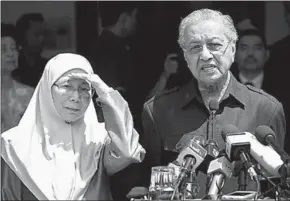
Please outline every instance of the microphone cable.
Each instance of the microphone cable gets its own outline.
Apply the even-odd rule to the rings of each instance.
[[[261,185],[259,179],[255,178],[254,181],[255,179],[257,189],[256,190],[256,194],[254,200],[258,200],[259,195],[260,197],[261,191]]]

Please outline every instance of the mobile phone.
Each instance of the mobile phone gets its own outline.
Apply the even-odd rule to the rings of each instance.
[[[222,196],[222,200],[236,200],[253,199],[255,197],[256,193],[256,191],[235,191],[229,194],[225,195]]]

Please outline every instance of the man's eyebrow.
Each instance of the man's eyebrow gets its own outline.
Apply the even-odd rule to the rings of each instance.
[[[223,41],[225,40],[217,36],[214,36],[210,38],[206,38],[205,41],[209,41],[217,39],[218,40]],[[192,38],[189,44],[194,43],[200,43],[201,41],[201,40],[196,38]]]
[[[198,39],[192,39],[189,43],[189,44],[196,43],[200,43],[202,42]]]
[[[211,38],[209,38],[205,41],[215,41],[213,40],[221,42],[225,42],[226,40],[216,36],[215,36]]]

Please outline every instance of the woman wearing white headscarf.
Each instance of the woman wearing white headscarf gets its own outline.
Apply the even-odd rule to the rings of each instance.
[[[19,124],[1,135],[2,157],[5,162],[2,171],[2,200],[29,200],[33,199],[44,200],[112,200],[109,188],[108,176],[113,174],[125,168],[131,163],[137,163],[143,160],[145,152],[139,142],[139,136],[133,127],[132,117],[126,102],[119,93],[106,85],[93,71],[88,61],[82,56],[69,53],[63,53],[52,58],[47,64],[31,100]],[[97,100],[102,107],[105,123],[99,123],[96,114],[92,99],[93,89],[98,94]]]

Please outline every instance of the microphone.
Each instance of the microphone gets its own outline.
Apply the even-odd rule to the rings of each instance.
[[[128,193],[126,197],[131,200],[133,198],[140,198],[144,197],[148,195],[148,189],[145,187],[135,187],[131,189],[129,193]]]
[[[288,154],[282,149],[280,147],[276,142],[276,137],[274,132],[270,127],[263,125],[259,126],[258,126],[255,131],[255,135],[258,141],[263,144],[265,145],[269,145],[271,147],[280,155],[283,162],[289,161],[290,158]]]
[[[257,127],[255,131],[257,138],[262,144],[268,145],[273,149],[281,156],[276,159],[277,160],[278,159],[282,160],[282,164],[279,166],[278,171],[278,172],[281,177],[281,182],[284,187],[286,187],[286,189],[290,190],[290,158],[288,154],[282,149],[279,146],[276,142],[275,138],[275,134],[273,130],[269,127],[264,125],[260,125],[262,126]]]
[[[208,199],[217,200],[221,192],[220,192],[223,186],[226,179],[231,177],[233,173],[233,164],[224,156],[222,156],[218,158],[210,162],[212,163],[209,164],[208,173],[209,178],[210,176],[210,181],[208,187],[207,194],[206,198]]]
[[[176,181],[176,185],[175,190],[173,195],[173,197],[177,189],[181,187],[188,175],[192,170],[196,170],[196,169],[202,162],[206,156],[207,155],[207,151],[199,144],[193,139],[194,140],[190,140],[188,144],[181,150],[177,158],[174,162],[170,163],[169,166],[179,165],[181,168],[180,172]]]
[[[239,171],[238,182],[240,191],[241,190],[245,190],[246,188],[246,170],[245,172],[244,168],[240,168]],[[222,133],[222,137],[225,141],[225,136],[228,134],[239,133],[239,131],[236,126],[235,126],[231,124],[230,124],[228,125],[227,125],[223,128]]]
[[[200,164],[199,170],[204,173],[206,174],[207,168],[208,170],[209,163],[213,160],[218,157],[219,153],[219,148],[217,143],[214,139],[215,121],[215,114],[219,107],[217,99],[211,99],[209,103],[210,115],[208,124],[207,133],[208,138],[204,146],[207,151],[207,153],[206,157],[201,165]]]
[[[234,133],[233,131],[238,131],[238,129],[232,125],[231,127],[230,125],[230,130],[227,126],[222,132],[222,137],[226,142],[226,152],[228,156],[231,161],[236,161],[241,160],[243,164],[243,165],[249,174],[252,180],[258,181],[258,176],[254,168],[254,166],[250,160],[249,154],[251,149],[251,145],[248,139],[248,137],[246,137],[245,133],[237,132]],[[225,132],[230,131],[227,133]]]
[[[248,132],[244,132],[244,139],[249,141],[251,145],[250,148],[250,155],[269,173],[274,176],[279,176],[279,170],[283,162],[280,157],[278,153],[275,150],[268,146],[266,146],[260,143],[254,135]],[[222,135],[226,135],[228,133],[239,133],[235,125],[227,125],[223,128],[222,133]]]
[[[279,170],[283,164],[283,161],[282,161],[280,156],[272,147],[264,145],[258,141],[258,135],[260,134],[257,134],[257,139],[256,136],[248,132],[244,132],[247,137],[251,145],[250,155],[263,167],[263,169],[267,170],[267,172],[273,176],[280,176]]]
[[[210,119],[209,119],[211,123],[210,122],[211,127],[211,131],[210,133],[208,128],[208,135],[209,133],[208,137],[209,135],[208,139],[214,139],[214,135],[215,121],[215,114],[218,109],[219,109],[219,105],[217,99],[211,99],[209,103],[210,117]]]
[[[198,168],[198,171],[202,171],[205,175],[207,172],[208,167],[211,161],[215,159],[219,154],[219,149],[216,141],[214,140],[207,140],[206,144],[204,146],[207,152],[206,156],[204,160],[200,165]]]

